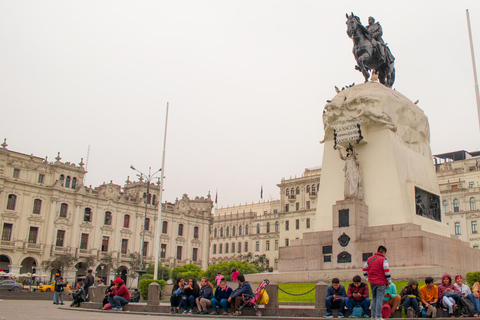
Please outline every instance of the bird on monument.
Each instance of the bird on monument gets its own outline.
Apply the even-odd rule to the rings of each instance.
[[[417,100],[413,103],[416,105],[418,104],[419,100]]]
[[[327,103],[330,103],[332,101],[330,100],[326,100]]]
[[[336,93],[339,93],[340,91],[338,87],[336,85],[335,88]]]
[[[348,100],[347,99],[347,97],[345,95],[344,101]]]

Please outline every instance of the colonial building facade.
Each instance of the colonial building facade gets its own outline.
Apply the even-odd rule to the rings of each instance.
[[[0,254],[0,269],[16,273],[29,273],[45,274],[42,262],[56,256],[69,256],[75,259],[75,267],[66,271],[66,276],[71,279],[85,274],[86,260],[94,261],[92,266],[96,275],[110,279],[117,275],[125,276],[134,263],[130,254],[143,250],[144,260],[152,263],[154,259],[154,233],[159,206],[158,199],[160,185],[151,183],[147,196],[147,184],[141,177],[139,181],[132,182],[128,179],[123,187],[110,182],[95,188],[83,186],[83,182],[86,172],[82,160],[78,165],[62,161],[59,154],[53,163],[45,159],[8,150],[5,141],[0,150],[0,223],[1,231]],[[186,194],[181,199],[171,203],[166,202],[162,204],[162,221],[160,257],[163,264],[171,268],[188,263],[194,263],[205,269],[209,262],[209,242],[212,219],[211,211],[213,206],[210,196],[190,199]],[[108,266],[102,261],[105,256],[111,257],[111,262]],[[142,237],[144,242],[142,249]]]

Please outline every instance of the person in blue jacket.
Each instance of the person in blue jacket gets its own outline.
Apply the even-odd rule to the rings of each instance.
[[[228,286],[227,285],[226,281],[224,279],[220,281],[220,285],[216,288],[214,297],[211,299],[211,303],[213,310],[214,311],[209,314],[215,315],[219,314],[218,309],[219,306],[221,306],[223,310],[223,315],[227,315],[228,313],[228,307],[230,307],[230,303],[228,302],[228,298],[229,298],[233,290]]]
[[[199,296],[195,299],[198,311],[195,313],[200,314],[207,314],[207,308],[211,306],[211,300],[213,297],[213,286],[206,277],[202,277],[200,285],[201,287],[199,294]]]
[[[228,299],[228,302],[231,304],[234,311],[234,315],[241,315],[239,308],[244,302],[243,296],[244,294],[249,295],[253,295],[252,289],[248,281],[246,281],[244,275],[240,274],[237,278],[237,283],[239,284],[238,288],[234,290]]]
[[[340,284],[339,278],[332,278],[332,285],[328,286],[327,290],[325,303],[327,311],[325,318],[333,318],[332,309],[339,309],[338,318],[344,318],[343,312],[345,305],[346,291],[344,285]]]

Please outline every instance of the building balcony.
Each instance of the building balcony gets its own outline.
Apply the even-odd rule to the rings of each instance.
[[[70,248],[68,247],[58,246],[54,246],[53,249],[53,253],[60,254],[65,254],[70,252]]]
[[[0,243],[0,248],[6,250],[13,250],[15,248],[14,243],[14,241],[5,240],[1,240]]]
[[[42,246],[41,244],[33,243],[24,243],[24,250],[28,252],[35,252],[40,253],[42,250]]]
[[[317,191],[310,191],[309,195],[311,199],[312,198],[316,198],[318,194]]]
[[[296,199],[296,195],[292,194],[290,195],[288,195],[288,199],[290,202],[294,202]]]

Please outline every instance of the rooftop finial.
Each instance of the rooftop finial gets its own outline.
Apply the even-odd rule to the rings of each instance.
[[[81,158],[81,163],[80,161],[79,166],[83,167],[85,164],[83,161],[83,158]]]
[[[127,176],[127,180],[125,182],[126,184],[130,184],[132,182],[129,180],[129,176]]]
[[[9,145],[6,143],[6,138],[4,138],[4,142],[0,145],[4,148],[5,148]]]
[[[61,160],[60,153],[59,151],[58,154],[56,158],[54,158],[58,161],[60,161]]]

